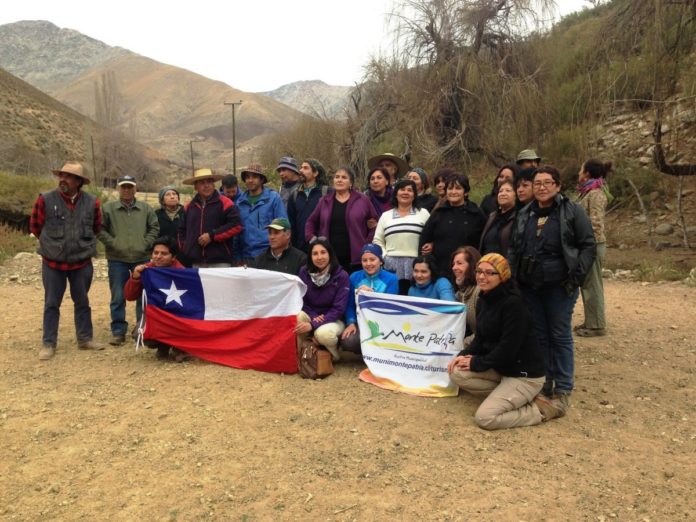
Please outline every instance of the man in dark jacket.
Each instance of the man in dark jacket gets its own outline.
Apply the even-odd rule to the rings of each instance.
[[[238,209],[229,198],[222,196],[216,191],[214,182],[220,180],[222,176],[213,174],[210,169],[204,168],[195,171],[194,176],[183,181],[184,184],[193,185],[196,191],[196,195],[186,206],[184,210],[184,218],[179,228],[178,239],[180,247],[191,261],[194,267],[231,267],[233,262],[233,255],[232,238],[242,232]]]
[[[251,265],[253,268],[262,269],[285,273],[293,275],[298,275],[300,268],[306,264],[306,254],[294,247],[290,244],[291,236],[291,226],[289,221],[285,218],[277,218],[264,228],[268,230],[269,248],[257,256]]]
[[[306,253],[308,245],[304,232],[306,222],[316,207],[321,197],[327,193],[328,189],[325,183],[325,169],[321,163],[314,159],[307,159],[300,165],[300,175],[301,183],[298,188],[289,199],[287,206],[288,218],[292,227],[292,245]]]
[[[83,185],[91,182],[85,174],[82,165],[76,162],[67,162],[61,169],[52,171],[58,180],[58,188],[40,195],[34,204],[30,221],[30,230],[39,240],[38,252],[42,255],[42,280],[44,288],[43,343],[39,353],[39,360],[50,360],[54,355],[57,343],[60,307],[68,282],[73,302],[78,349],[93,349],[102,350],[104,346],[93,341],[93,328],[88,294],[93,278],[92,257],[96,256],[96,239],[102,225],[102,217],[99,200],[93,196],[81,190]]]

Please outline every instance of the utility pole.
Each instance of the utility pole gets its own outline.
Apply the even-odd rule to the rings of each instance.
[[[194,154],[193,149],[193,140],[190,140],[190,149],[191,161],[192,175],[195,175]]]
[[[241,100],[237,102],[224,102],[224,105],[230,105],[232,108],[232,137],[233,159],[233,174],[237,175],[236,174],[237,170],[236,169],[236,132],[235,111],[235,107],[242,104]]]
[[[99,185],[98,181],[97,164],[96,166],[94,147],[94,142],[93,137],[94,136],[90,135],[91,148],[92,164],[94,172],[95,184],[95,185]]]

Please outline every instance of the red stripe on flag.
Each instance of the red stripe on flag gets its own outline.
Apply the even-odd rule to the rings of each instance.
[[[293,330],[296,324],[296,316],[261,318],[242,320],[204,320],[181,318],[152,305],[146,305],[144,338],[169,344],[201,359],[236,368],[278,373],[294,373],[298,371],[296,357],[296,338]]]

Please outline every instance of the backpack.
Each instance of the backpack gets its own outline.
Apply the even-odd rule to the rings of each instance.
[[[297,346],[297,360],[299,373],[303,378],[314,379],[324,378],[334,372],[331,354],[327,350],[320,346],[313,337],[309,337]]]

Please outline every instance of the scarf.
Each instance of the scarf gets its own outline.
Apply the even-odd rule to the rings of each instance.
[[[387,186],[385,191],[384,196],[380,196],[371,190],[368,189],[368,195],[374,207],[377,211],[378,215],[381,215],[383,212],[392,208],[390,201],[392,193],[392,186]]]
[[[328,267],[321,272],[315,273],[309,273],[311,279],[315,286],[320,287],[324,286],[330,279],[331,276]]]
[[[165,207],[164,206],[166,214],[170,221],[174,221],[177,217],[179,213],[181,207],[177,207],[175,211],[171,211]]]
[[[596,189],[601,189],[605,184],[604,178],[592,178],[582,183],[579,183],[577,187],[578,192],[582,195],[586,194],[590,191]]]

